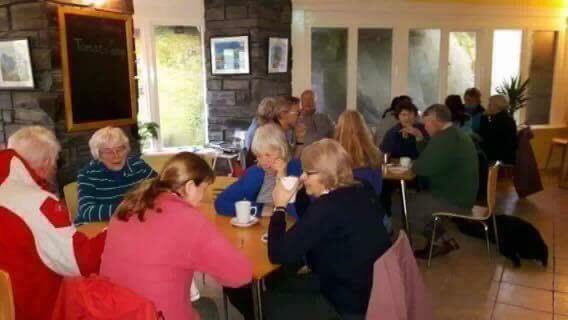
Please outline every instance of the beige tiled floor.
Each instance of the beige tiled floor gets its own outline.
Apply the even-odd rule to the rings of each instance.
[[[488,258],[484,240],[466,237],[447,223],[449,235],[456,238],[461,248],[444,257],[434,259],[429,269],[424,261],[418,261],[419,265],[433,301],[436,320],[456,319],[463,320],[526,320],[568,320],[568,190],[559,189],[555,178],[546,173],[543,177],[545,184],[545,191],[525,199],[518,199],[514,190],[506,181],[500,184],[498,202],[498,213],[515,215],[526,219],[538,228],[549,247],[549,262],[547,267],[542,267],[536,262],[523,260],[521,268],[514,268],[509,261],[496,253],[493,245],[492,257]],[[216,302],[221,306],[220,290],[213,281],[208,279],[202,293],[215,298]],[[242,319],[232,307],[230,319]]]

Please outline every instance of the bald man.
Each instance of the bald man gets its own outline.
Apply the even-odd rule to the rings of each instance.
[[[305,90],[301,96],[301,115],[299,121],[305,128],[305,134],[302,141],[299,142],[308,145],[324,138],[333,138],[335,130],[335,126],[330,117],[326,114],[316,112],[315,98],[312,90]]]

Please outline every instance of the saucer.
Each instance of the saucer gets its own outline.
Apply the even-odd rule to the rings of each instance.
[[[230,221],[233,226],[242,228],[246,228],[254,225],[259,222],[259,219],[255,217],[251,217],[251,218],[248,223],[240,223],[238,222],[236,217],[232,217]]]
[[[393,173],[396,174],[400,174],[404,173],[409,170],[409,168],[400,166],[390,166],[389,168],[388,166],[388,171]]]

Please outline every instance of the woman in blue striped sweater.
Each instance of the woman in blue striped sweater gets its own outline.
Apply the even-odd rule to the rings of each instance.
[[[157,175],[143,160],[136,156],[129,156],[130,148],[128,138],[120,128],[106,127],[95,132],[89,141],[89,145],[93,160],[79,172],[78,177],[79,208],[75,220],[75,224],[103,221],[108,221],[126,193],[146,179]]]

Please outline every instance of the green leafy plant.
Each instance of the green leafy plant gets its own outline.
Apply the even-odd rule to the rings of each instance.
[[[512,115],[518,110],[525,107],[527,101],[530,99],[527,95],[527,89],[529,82],[529,78],[522,83],[520,77],[513,76],[509,79],[504,81],[496,90],[498,94],[508,97],[509,101],[509,113]]]
[[[140,137],[142,141],[144,141],[148,139],[156,139],[158,138],[159,130],[159,126],[157,123],[153,122],[148,122],[140,124],[139,124],[138,128],[138,132]]]

